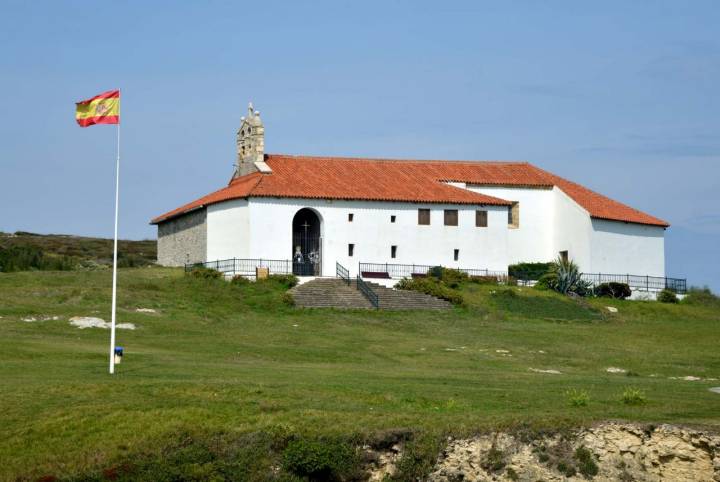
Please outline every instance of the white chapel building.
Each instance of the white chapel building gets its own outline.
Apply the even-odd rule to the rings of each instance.
[[[159,216],[150,221],[158,227],[158,263],[168,266],[227,260],[294,260],[300,275],[335,276],[337,262],[356,276],[360,263],[443,266],[506,272],[510,264],[521,262],[546,262],[561,256],[573,259],[584,273],[613,273],[665,277],[664,233],[670,224],[525,162],[431,161],[346,158],[265,154],[264,127],[259,113],[250,108],[237,133],[237,163],[230,182],[223,188]]]

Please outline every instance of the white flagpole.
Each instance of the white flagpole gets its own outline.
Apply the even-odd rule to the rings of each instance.
[[[119,194],[120,153],[120,123],[118,119],[117,130],[117,147],[116,170],[115,214],[114,233],[113,269],[112,288],[112,303],[111,326],[110,356],[109,369],[109,373],[113,375],[115,363],[114,361],[115,341],[116,313],[117,283],[117,262],[118,240],[118,216]]]

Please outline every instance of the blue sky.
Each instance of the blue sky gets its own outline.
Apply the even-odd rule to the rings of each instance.
[[[122,88],[121,237],[135,239],[156,237],[149,218],[222,186],[232,172],[235,131],[250,99],[263,114],[268,153],[428,158],[526,160],[673,223],[666,240],[668,274],[720,290],[720,95],[720,3],[713,1],[671,2],[658,1],[358,2],[58,2],[0,2],[0,133],[0,230],[112,236],[115,140],[114,126],[77,127],[73,119],[74,102],[116,87]]]

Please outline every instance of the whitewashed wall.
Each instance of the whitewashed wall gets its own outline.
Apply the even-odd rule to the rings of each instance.
[[[593,273],[608,273],[644,275],[665,277],[664,231],[662,227],[612,221],[597,219],[591,219],[591,243],[592,247],[591,258],[591,268]]]
[[[510,263],[529,261],[549,261],[557,258],[561,251],[568,251],[569,258],[576,262],[583,272],[625,273],[655,276],[664,276],[664,230],[658,227],[627,223],[592,219],[587,211],[556,186],[551,190],[527,188],[516,188],[468,185],[466,189],[520,203],[520,227],[508,230],[508,258]],[[452,183],[458,187],[466,187],[460,183]]]
[[[292,255],[292,219],[298,210],[305,207],[316,210],[322,222],[321,232],[323,239],[323,275],[331,276],[335,275],[335,261],[341,262],[355,276],[359,262],[412,263],[498,270],[507,270],[507,211],[505,207],[489,206],[482,207],[476,206],[350,201],[334,201],[302,199],[250,198],[249,206],[250,257],[259,258],[289,259]],[[444,226],[444,211],[446,209],[458,209],[458,226]],[[488,228],[475,227],[475,209],[488,210]],[[427,227],[418,225],[418,208],[431,209],[431,224]],[[348,243],[355,243],[354,256],[348,257]],[[396,259],[390,257],[392,244],[398,246]],[[454,249],[460,249],[459,261],[453,261]],[[354,213],[354,221],[348,222],[348,213]],[[391,224],[390,215],[396,215],[396,222]]]
[[[207,206],[207,261],[212,261],[233,258],[250,258],[252,253],[250,247],[250,230],[248,201],[244,199],[237,199]]]
[[[579,265],[581,271],[592,272],[591,249],[591,219],[588,212],[556,186],[552,191],[554,211],[554,217],[552,225],[552,246],[548,260],[555,260],[561,251],[568,251],[569,258]]]
[[[510,264],[522,262],[545,262],[552,259],[557,255],[553,253],[553,227],[555,209],[553,191],[549,189],[503,187],[493,186],[477,186],[469,185],[465,188],[473,191],[511,201],[519,201],[519,227],[508,229],[508,256]],[[507,224],[507,213],[505,221]]]
[[[565,249],[583,272],[664,276],[664,229],[659,227],[592,219],[586,211],[560,190],[484,187],[469,186],[468,189],[520,203],[520,228],[507,228],[507,208],[503,206],[468,206],[404,203],[264,198],[233,200],[209,206],[207,210],[207,260],[239,258],[289,259],[292,254],[292,219],[298,210],[305,207],[315,210],[320,217],[323,242],[323,275],[334,276],[336,260],[356,275],[358,262],[416,263],[506,271],[508,264],[526,261],[550,261]],[[459,223],[457,227],[444,225],[443,210],[458,209]],[[475,228],[475,209],[488,210],[488,228]],[[431,224],[423,227],[417,224],[418,208],[431,209]],[[398,246],[397,257],[393,260],[389,253],[392,245]],[[354,257],[348,257],[348,243],[355,244]],[[453,261],[453,249],[460,249],[459,261]],[[354,222],[348,222],[348,213],[354,213]],[[390,223],[390,215],[396,215],[396,223]]]

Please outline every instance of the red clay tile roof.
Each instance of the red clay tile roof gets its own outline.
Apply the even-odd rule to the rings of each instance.
[[[452,181],[480,185],[519,186],[551,188],[557,186],[595,218],[662,226],[669,226],[666,222],[634,209],[524,162],[411,161],[400,160],[272,155],[266,155],[265,160],[272,170],[272,174],[255,173],[232,180],[227,187],[155,218],[150,222],[155,224],[198,208],[231,199],[254,197],[276,197],[408,202],[427,203],[509,205],[509,201],[448,185],[444,181]]]
[[[228,186],[177,208],[153,219],[150,224],[156,224],[160,222],[189,212],[205,206],[233,199],[246,198],[249,196],[253,189],[260,181],[263,175],[258,172],[256,172],[235,180]]]

